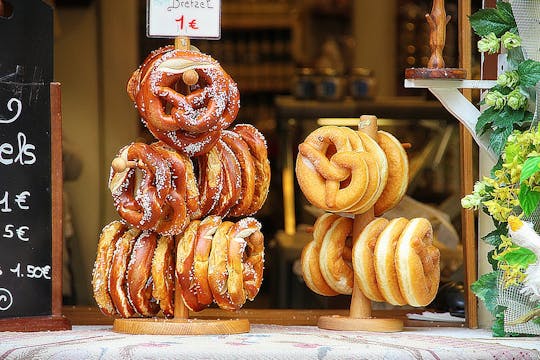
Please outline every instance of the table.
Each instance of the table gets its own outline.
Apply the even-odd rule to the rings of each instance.
[[[231,335],[171,336],[165,335],[129,335],[112,332],[110,325],[76,326],[70,331],[45,332],[33,333],[0,332],[0,359],[166,359],[306,359],[310,358],[325,359],[513,359],[540,359],[540,342],[537,337],[511,338],[493,338],[488,330],[457,328],[406,328],[402,333],[345,332],[322,330],[312,326],[293,326],[252,324],[250,333]]]

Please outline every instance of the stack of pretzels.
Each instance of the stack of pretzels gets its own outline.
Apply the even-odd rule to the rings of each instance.
[[[213,58],[194,50],[180,50],[167,46],[152,52],[130,78],[126,91],[137,107],[144,124],[158,141],[150,143],[132,143],[120,149],[111,165],[109,185],[114,204],[122,220],[113,222],[104,227],[100,237],[92,280],[94,297],[102,312],[113,317],[154,316],[160,311],[168,318],[174,315],[174,298],[181,299],[189,310],[199,311],[213,303],[224,309],[237,310],[248,300],[253,300],[261,285],[264,260],[264,239],[259,221],[251,217],[264,205],[270,185],[270,169],[265,138],[254,126],[241,123],[227,130],[236,117],[239,107],[239,94],[235,83]],[[226,221],[227,216],[235,221]]]
[[[298,182],[307,200],[317,207],[329,212],[318,218],[313,229],[313,240],[304,247],[301,260],[304,280],[309,288],[320,295],[331,296],[351,293],[356,282],[365,296],[374,301],[385,301],[394,305],[425,306],[433,300],[438,290],[440,276],[439,251],[433,244],[433,232],[430,222],[423,218],[411,219],[399,218],[389,221],[380,216],[397,205],[404,195],[408,184],[408,159],[402,144],[392,135],[383,131],[377,131],[377,141],[361,131],[355,131],[346,127],[324,126],[311,133],[299,147],[296,168]],[[353,216],[366,213],[372,208],[375,216],[353,239]]]
[[[356,240],[352,238],[353,219],[330,213],[326,213],[317,219],[314,225],[313,240],[302,251],[302,264],[303,276],[308,287],[317,294],[328,296],[343,294],[351,295],[355,281],[367,298],[374,301],[384,301],[394,305],[424,306],[430,304],[437,292],[440,278],[439,251],[433,244],[433,232],[430,222],[422,217],[410,220],[399,218],[389,220],[379,217],[371,221],[362,231]]]

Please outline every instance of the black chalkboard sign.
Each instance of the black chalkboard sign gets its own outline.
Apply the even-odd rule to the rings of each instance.
[[[52,8],[41,0],[0,0],[4,12],[0,17],[0,113],[0,330],[31,330],[53,329],[59,306],[58,291],[61,286],[61,250],[61,192],[61,153],[60,98],[59,84],[51,85],[53,44]]]

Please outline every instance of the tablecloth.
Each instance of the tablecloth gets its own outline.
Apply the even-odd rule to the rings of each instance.
[[[489,331],[458,328],[406,328],[403,332],[389,333],[336,331],[324,330],[311,326],[283,326],[254,324],[249,333],[230,335],[173,336],[167,335],[131,335],[112,332],[111,326],[74,326],[73,330],[32,333],[0,332],[0,359],[198,359],[366,359],[498,359],[540,359],[540,338],[493,338]]]

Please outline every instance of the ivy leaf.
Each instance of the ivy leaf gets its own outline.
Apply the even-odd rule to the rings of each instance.
[[[525,87],[530,86],[534,87],[540,79],[540,62],[533,60],[529,59],[520,63],[517,70],[520,77],[520,85]]]
[[[498,127],[513,127],[513,125],[519,123],[523,119],[525,110],[521,109],[522,110],[514,110],[507,106],[505,106],[493,119],[494,125]]]
[[[529,157],[523,164],[520,176],[520,183],[521,183],[529,178],[537,172],[540,171],[540,156],[536,156],[532,157]]]
[[[485,133],[485,131],[489,129],[491,124],[493,123],[493,118],[497,116],[498,116],[498,111],[493,109],[493,107],[489,107],[482,112],[478,118],[475,128],[476,133],[480,136]]]
[[[536,255],[530,250],[526,248],[520,247],[515,247],[510,250],[503,255],[499,257],[499,261],[504,261],[510,265],[514,266],[519,265],[525,267],[536,262]]]
[[[476,295],[479,299],[483,301],[487,309],[492,315],[496,314],[497,307],[497,302],[499,294],[498,291],[498,279],[500,271],[498,270],[490,273],[484,274],[478,278],[478,280],[471,285],[471,289]]]
[[[486,243],[495,247],[499,246],[501,242],[501,235],[506,235],[507,233],[507,228],[506,223],[500,223],[496,225],[496,229],[492,231],[486,235],[482,237],[482,240]]]
[[[527,184],[521,184],[520,191],[518,197],[520,205],[524,212],[527,216],[531,215],[537,207],[540,202],[540,192],[534,191],[531,190]]]
[[[492,32],[498,37],[502,36],[505,32],[510,31],[517,26],[513,17],[510,4],[499,1],[496,8],[482,9],[476,12],[469,17],[470,23],[476,34],[480,36],[485,36]]]
[[[513,132],[513,127],[511,126],[506,128],[499,128],[494,131],[491,135],[489,141],[490,145],[489,145],[496,155],[500,156],[503,152],[508,136]]]

